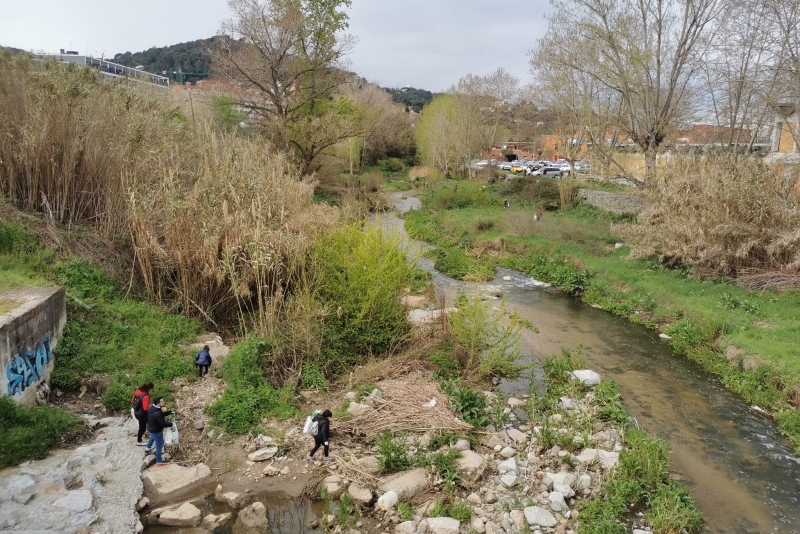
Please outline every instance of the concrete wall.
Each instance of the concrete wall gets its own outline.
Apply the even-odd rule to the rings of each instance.
[[[62,334],[66,319],[65,293],[62,287],[46,287],[44,288],[19,288],[0,293],[0,367],[3,381],[0,387],[0,394],[8,396],[21,404],[30,405],[36,404],[37,389],[43,389],[41,396],[48,385],[50,375],[54,366],[53,352]]]

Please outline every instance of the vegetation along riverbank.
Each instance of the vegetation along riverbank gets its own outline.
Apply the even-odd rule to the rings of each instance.
[[[668,337],[674,348],[720,376],[725,385],[773,417],[779,429],[800,451],[800,362],[796,357],[796,340],[800,331],[800,292],[795,288],[782,289],[761,285],[769,275],[748,277],[747,266],[768,260],[767,248],[791,261],[796,218],[780,204],[795,197],[779,188],[780,178],[742,163],[743,171],[727,175],[723,162],[697,165],[700,179],[704,174],[710,191],[698,199],[674,193],[686,180],[679,180],[679,171],[672,168],[673,191],[619,191],[619,186],[599,186],[643,198],[647,207],[641,214],[616,214],[579,202],[579,187],[599,188],[597,184],[529,177],[498,179],[490,172],[482,179],[467,182],[426,178],[420,194],[424,208],[406,213],[406,226],[412,237],[437,245],[437,249],[427,253],[441,271],[461,280],[488,280],[493,276],[495,264],[516,269],[555,285],[593,305],[657,330]],[[742,213],[746,198],[764,195],[763,214]],[[702,222],[688,211],[698,203],[706,203],[710,209]],[[706,224],[710,231],[691,236],[691,228]],[[547,210],[540,221],[533,220],[537,207]],[[721,190],[737,191],[735,197],[718,195]],[[752,171],[760,178],[747,185],[747,178]],[[705,198],[716,195],[723,199],[716,203]],[[503,209],[503,200],[509,199],[510,209]],[[715,189],[712,176],[722,179]],[[767,236],[762,229],[774,223]],[[736,225],[738,233],[725,233]],[[699,251],[712,249],[705,258]]]

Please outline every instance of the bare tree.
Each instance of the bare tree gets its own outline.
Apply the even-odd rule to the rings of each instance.
[[[700,67],[701,59],[710,38],[710,23],[719,12],[720,0],[553,0],[554,12],[549,18],[549,32],[539,43],[533,53],[539,64],[532,63],[533,68],[550,68],[562,71],[574,70],[588,75],[618,95],[621,106],[621,119],[629,136],[645,154],[647,174],[655,172],[656,155],[670,128],[678,122],[685,111],[692,78]]]
[[[219,37],[211,51],[213,68],[216,73],[228,78],[242,91],[241,104],[254,115],[254,122],[280,146],[291,148],[297,156],[304,172],[309,172],[316,157],[331,146],[358,133],[360,128],[355,108],[338,95],[339,88],[351,81],[351,75],[346,71],[344,61],[354,44],[353,37],[341,34],[347,27],[347,16],[340,8],[350,6],[351,0],[229,0],[228,5],[234,16],[222,23]]]
[[[765,0],[764,4],[766,8],[773,33],[772,37],[776,50],[776,63],[775,68],[780,81],[777,100],[785,104],[792,104],[795,110],[800,110],[800,0]],[[797,123],[786,122],[783,126],[789,129],[799,150],[800,150],[800,134]]]

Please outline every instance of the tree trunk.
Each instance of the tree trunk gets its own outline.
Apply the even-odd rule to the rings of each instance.
[[[656,168],[657,160],[657,149],[653,148],[649,148],[644,151],[645,158],[645,162],[646,166],[645,173],[644,182],[649,185],[655,185]]]

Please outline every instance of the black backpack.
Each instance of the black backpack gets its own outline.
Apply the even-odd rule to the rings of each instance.
[[[132,402],[132,407],[135,413],[136,412],[142,412],[143,410],[143,400],[144,394],[140,395],[135,396]]]

